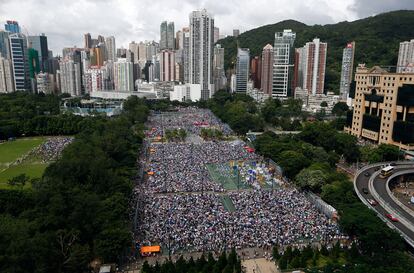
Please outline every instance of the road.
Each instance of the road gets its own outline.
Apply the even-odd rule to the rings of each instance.
[[[390,192],[387,188],[387,182],[390,178],[389,177],[384,179],[379,177],[379,171],[374,171],[381,164],[375,164],[363,168],[358,171],[354,179],[354,187],[359,197],[369,208],[374,210],[382,220],[386,222],[388,226],[398,231],[411,246],[414,247],[414,212],[409,213],[406,209],[404,209],[390,196]],[[396,165],[393,176],[401,172],[410,171],[414,172],[414,163],[401,162]],[[399,219],[399,222],[394,222],[384,216],[388,213],[390,213],[395,217]],[[373,199],[377,201],[379,205],[372,206],[368,203],[368,199]],[[368,194],[364,194],[362,190],[364,188],[370,189]]]

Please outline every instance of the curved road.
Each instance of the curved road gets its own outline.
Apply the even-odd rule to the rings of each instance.
[[[414,247],[414,211],[410,213],[406,211],[408,210],[403,208],[391,198],[387,189],[387,182],[390,178],[388,177],[384,179],[379,177],[379,172],[374,170],[387,163],[380,163],[365,167],[358,171],[354,179],[354,187],[358,196],[369,208],[374,210],[381,219],[386,222],[389,227],[398,231],[411,246]],[[414,174],[414,163],[404,162],[398,162],[394,169],[393,175],[397,175],[399,172],[408,171],[412,171]],[[384,216],[388,213],[391,213],[394,217],[398,218],[399,222],[394,222]],[[375,207],[369,204],[368,199],[376,200],[378,203]],[[369,189],[369,194],[364,194],[362,190],[364,188]]]

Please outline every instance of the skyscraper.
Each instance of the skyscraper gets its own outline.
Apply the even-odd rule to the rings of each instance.
[[[355,42],[352,42],[347,44],[347,45],[343,50],[342,67],[341,71],[340,88],[340,92],[341,98],[345,100],[349,97],[350,85],[353,79],[353,66],[354,62],[355,46]]]
[[[138,44],[133,41],[129,44],[129,50],[132,52],[134,56],[134,60],[133,61],[134,63],[138,63],[139,57],[139,49]]]
[[[166,49],[167,47],[167,21],[163,21],[160,26],[160,49]]]
[[[117,59],[116,54],[116,49],[115,38],[114,36],[111,36],[107,37],[105,42],[107,54],[107,59],[113,61],[114,63]]]
[[[133,63],[124,58],[119,58],[114,64],[114,82],[115,90],[118,91],[133,91],[134,89],[133,74]]]
[[[84,33],[84,48],[92,48],[92,41],[90,33],[86,33],[85,35]]]
[[[143,42],[140,42],[138,45],[138,63],[139,61],[140,65],[144,65],[147,60],[150,59],[147,55],[147,44]]]
[[[166,49],[161,51],[160,66],[160,81],[174,81],[175,79],[175,56],[174,51]]]
[[[10,59],[9,39],[9,32],[0,30],[0,52],[1,56],[7,59]]]
[[[167,48],[170,49],[175,49],[175,31],[174,22],[169,22],[167,28]]]
[[[67,59],[62,61],[61,61],[59,65],[60,69],[61,91],[62,93],[66,93],[71,95],[72,96],[80,96],[81,94],[81,69],[80,64],[73,61],[74,60]]]
[[[251,69],[250,67],[251,74],[251,78],[253,82],[253,87],[259,89],[260,89],[261,77],[261,59],[259,56],[255,56],[251,61]]]
[[[220,36],[220,32],[218,27],[214,27],[214,44],[218,42],[216,41],[218,41]]]
[[[7,20],[5,26],[5,30],[13,34],[14,33],[19,33],[21,32],[20,27],[17,21],[9,20]]]
[[[1,56],[0,57],[0,93],[6,93],[13,92],[14,90],[14,85],[12,69],[12,64],[10,60]]]
[[[214,28],[214,19],[204,8],[203,10],[195,11],[190,14],[190,62],[189,78],[190,84],[201,84],[201,94],[200,96],[201,100],[207,100],[213,95],[214,91],[212,72],[212,59]]]
[[[38,52],[39,62],[39,67],[41,71],[45,72],[49,72],[48,66],[49,52],[47,38],[44,33],[40,35],[36,36],[28,36],[28,39],[29,47],[34,49]]]
[[[248,48],[238,48],[236,67],[236,90],[234,90],[238,93],[246,93],[247,91],[247,84],[249,77],[250,54],[249,49]]]
[[[279,32],[275,33],[275,40],[273,50],[274,57],[273,68],[273,76],[272,97],[287,97],[290,92],[291,94],[291,84],[293,73],[294,49],[293,47],[296,36],[296,33],[292,32],[292,30],[284,30],[283,32]]]
[[[100,67],[103,66],[104,62],[104,47],[100,46],[98,46],[93,48],[92,47],[90,59],[91,59],[91,64],[92,66],[96,66]]]
[[[213,64],[213,75],[214,81],[215,91],[217,91],[226,87],[227,77],[226,79],[224,68],[224,48],[222,48],[220,44],[218,44],[214,47]]]
[[[14,87],[15,91],[29,91],[30,89],[29,70],[28,66],[27,45],[27,39],[23,34],[19,33],[9,34],[10,49],[13,71]]]
[[[183,35],[183,55],[182,53],[183,59],[183,63],[184,69],[183,67],[184,75],[184,81],[185,83],[189,83],[190,81],[190,75],[189,77],[190,69],[190,29],[187,27],[186,27],[182,29]]]
[[[303,89],[307,90],[309,94],[315,95],[318,94],[323,94],[324,90],[324,85],[326,65],[327,43],[320,42],[320,38],[315,38],[312,42],[308,42],[302,49],[297,51],[299,54],[299,66],[298,73],[301,74],[298,78],[304,80],[298,80],[300,81],[296,84]]]
[[[397,73],[413,73],[414,71],[414,39],[410,40],[412,41],[405,41],[400,43],[398,57],[397,69]]]
[[[183,49],[183,32],[180,30],[176,32],[176,49],[181,50],[179,49]]]
[[[263,48],[262,55],[262,67],[261,88],[265,94],[271,95],[272,93],[272,88],[273,66],[274,59],[273,52],[273,47],[269,44],[268,44]]]

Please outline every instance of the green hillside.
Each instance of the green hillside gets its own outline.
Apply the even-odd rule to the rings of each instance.
[[[351,22],[341,22],[336,24],[326,25],[315,25],[311,26],[292,20],[283,21],[275,24],[263,26],[246,32],[241,34],[238,38],[230,37],[218,41],[225,49],[225,63],[226,69],[232,68],[235,61],[237,50],[237,41],[239,46],[249,48],[252,56],[256,56],[260,55],[263,47],[269,42],[273,46],[275,32],[280,32],[284,29],[292,29],[296,34],[295,47],[301,47],[307,42],[317,37],[328,44],[326,80],[325,88],[326,90],[338,92],[340,77],[342,57],[342,51],[348,41],[356,41],[356,46],[355,65],[359,63],[365,63],[369,66],[375,65],[390,66],[395,66],[397,62],[399,43],[402,41],[414,38],[414,11],[395,11]]]

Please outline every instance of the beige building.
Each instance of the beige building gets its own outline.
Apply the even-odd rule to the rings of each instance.
[[[348,116],[345,131],[355,136],[374,141],[378,143],[392,144],[398,146],[404,150],[414,150],[414,74],[390,73],[379,67],[368,68],[360,64],[356,71],[355,78],[356,87],[353,102],[354,107],[352,116]]]

